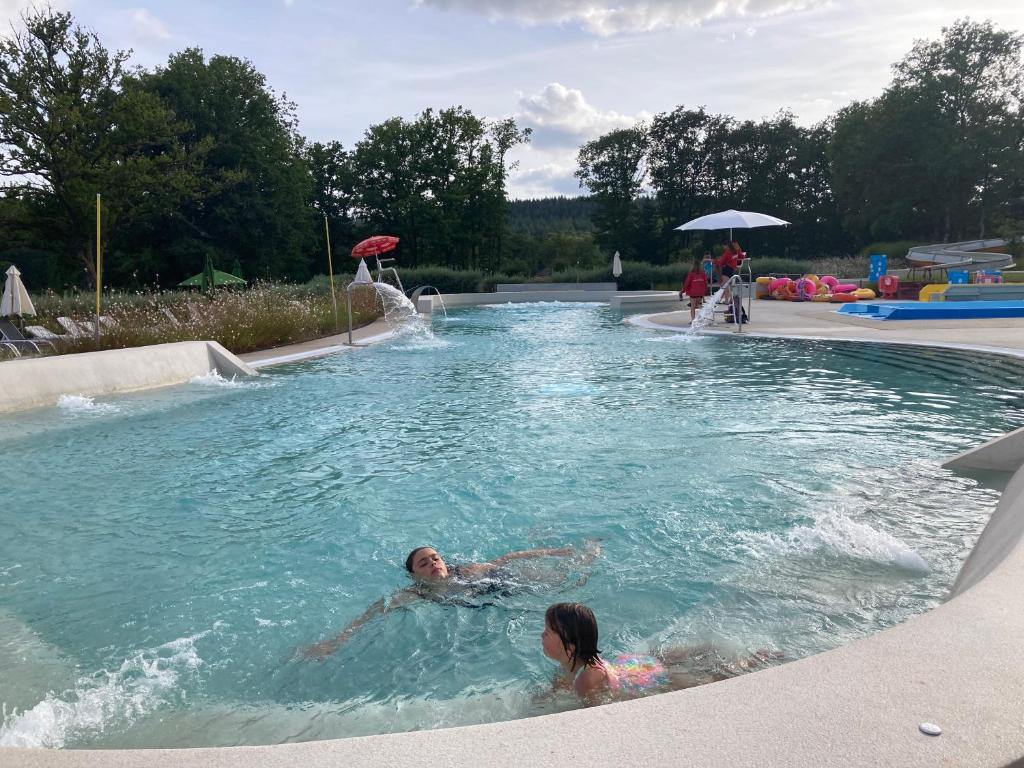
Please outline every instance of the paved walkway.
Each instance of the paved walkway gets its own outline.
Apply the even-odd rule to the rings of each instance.
[[[838,314],[836,305],[825,303],[754,300],[751,312],[751,322],[743,327],[743,335],[835,339],[965,347],[982,350],[1024,354],[1024,318],[1008,319],[880,321]],[[687,328],[689,324],[689,310],[647,315],[633,321],[639,325],[669,329]],[[736,326],[718,321],[705,332],[720,334],[735,334]]]
[[[339,352],[347,351],[389,338],[394,332],[392,325],[383,319],[378,319],[368,325],[352,331],[353,346],[348,346],[348,332],[286,346],[242,354],[237,356],[254,368],[259,368],[303,360]]]

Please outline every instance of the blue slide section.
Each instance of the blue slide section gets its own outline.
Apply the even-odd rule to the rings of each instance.
[[[995,318],[1013,318],[1024,317],[1024,301],[947,301],[942,302],[892,303],[881,304],[855,303],[844,304],[838,309],[838,313],[880,320],[968,319]]]

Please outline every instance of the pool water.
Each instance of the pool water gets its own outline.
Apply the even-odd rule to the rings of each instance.
[[[938,467],[944,458],[1024,423],[1021,365],[1008,359],[884,346],[667,335],[629,328],[613,310],[593,305],[543,304],[467,309],[433,319],[433,335],[413,334],[371,348],[267,370],[256,380],[229,382],[212,375],[180,387],[95,401],[69,394],[59,406],[3,418],[0,520],[0,745],[78,748],[258,744],[439,727],[527,716],[576,705],[543,697],[555,668],[539,650],[544,610],[552,601],[584,601],[596,611],[607,655],[707,641],[736,655],[766,647],[799,659],[894,625],[940,604],[997,501],[998,492]],[[524,587],[468,605],[419,602],[371,621],[334,655],[319,663],[296,652],[337,632],[375,600],[410,584],[401,565],[411,547],[430,543],[454,562],[482,561],[524,547],[575,545],[600,537],[603,554],[590,565],[552,557],[528,563]]]

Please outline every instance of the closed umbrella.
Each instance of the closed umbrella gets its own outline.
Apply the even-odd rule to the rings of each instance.
[[[678,230],[713,230],[728,229],[730,242],[732,239],[732,230],[772,226],[787,226],[789,222],[770,215],[754,212],[730,210],[710,214],[691,220],[676,228]]]
[[[6,272],[7,277],[2,298],[0,302],[0,316],[17,316],[35,315],[36,312],[26,289],[20,277],[20,272],[13,264]]]
[[[613,277],[617,278],[621,276],[622,272],[622,268],[619,251],[616,251],[614,255],[613,260],[612,271]]]

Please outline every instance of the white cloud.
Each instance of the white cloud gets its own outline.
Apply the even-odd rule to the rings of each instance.
[[[633,34],[694,25],[717,18],[749,17],[760,18],[799,11],[826,4],[829,0],[615,0],[486,0],[414,0],[415,6],[483,15],[495,21],[510,19],[528,25],[557,24],[575,24],[592,34],[604,37],[620,34]]]
[[[631,127],[650,118],[651,114],[643,111],[632,115],[601,109],[588,102],[581,90],[567,87],[557,82],[552,82],[536,93],[529,95],[520,95],[515,119],[520,126],[533,128],[533,134],[528,146],[515,149],[510,158],[519,162],[520,167],[509,180],[509,194],[517,199],[555,195],[577,195],[582,193],[573,174],[576,169],[576,154],[583,143],[615,129]]]
[[[131,15],[134,34],[140,38],[146,40],[166,40],[170,38],[170,34],[165,24],[146,9],[135,9]]]
[[[579,89],[569,88],[557,82],[547,84],[540,92],[527,96],[521,96],[519,102],[520,111],[515,115],[520,123],[546,133],[561,134],[568,141],[577,143],[581,140],[591,139],[611,130],[633,126],[638,122],[649,118],[650,114],[646,112],[628,115],[612,111],[603,111],[590,104]]]

